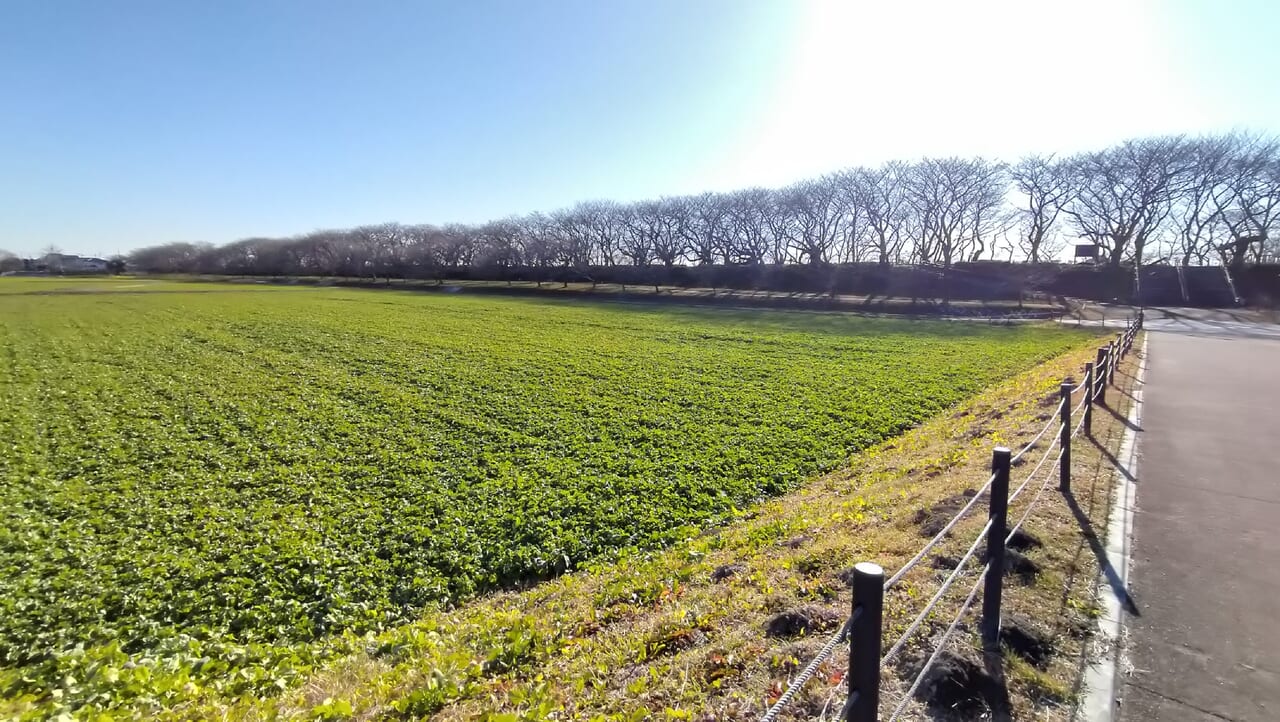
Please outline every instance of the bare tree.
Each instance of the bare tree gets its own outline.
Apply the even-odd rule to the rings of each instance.
[[[622,206],[612,201],[587,201],[574,206],[571,212],[587,235],[590,248],[590,254],[588,262],[605,266],[611,266],[617,263],[620,253],[620,247],[627,229],[624,219],[625,213]]]
[[[175,242],[136,250],[129,256],[129,265],[149,273],[199,273],[198,262],[202,256],[215,247],[211,244],[198,243]]]
[[[403,274],[405,263],[404,253],[408,238],[401,224],[393,222],[356,227],[353,231],[353,239],[357,248],[364,253],[363,271],[359,275],[369,274],[375,278],[384,277],[389,283],[390,277]]]
[[[335,230],[318,230],[297,237],[294,242],[294,251],[297,262],[303,273],[314,275],[336,275],[341,262],[345,243],[343,237],[343,232]]]
[[[1021,204],[1016,207],[1014,219],[1016,223],[1018,245],[1030,263],[1039,263],[1045,256],[1054,257],[1061,249],[1062,243],[1054,232],[1054,227],[1070,191],[1070,185],[1064,169],[1050,156],[1029,155],[1010,168],[1010,175],[1015,189],[1021,196]]]
[[[520,231],[518,219],[509,218],[486,223],[477,229],[475,238],[476,246],[472,264],[496,276],[498,280],[505,280],[509,286],[512,282],[512,271],[520,265],[522,261],[518,240]]]
[[[683,197],[664,197],[652,205],[647,206],[644,212],[654,213],[656,217],[653,251],[654,255],[665,267],[670,268],[679,262],[684,260],[688,251],[689,225],[691,221],[692,210],[688,199]]]
[[[979,261],[990,248],[994,254],[996,240],[1010,228],[1016,220],[1007,207],[1007,194],[1008,182],[1005,164],[979,159],[972,164],[967,194],[969,211],[966,227],[968,232],[960,244],[961,253],[971,262]]]
[[[555,211],[551,216],[550,220],[553,225],[556,238],[560,264],[564,269],[576,269],[578,274],[585,275],[593,254],[592,231],[586,216],[576,208]]]
[[[481,233],[478,227],[465,224],[454,223],[445,225],[441,230],[440,247],[441,258],[447,268],[458,269],[469,267],[475,264],[476,258],[481,242]]]
[[[911,167],[907,175],[907,197],[919,222],[917,254],[923,263],[939,263],[949,269],[958,258],[979,259],[1003,221],[1000,213],[1006,186],[1002,164],[981,158],[967,159],[954,158],[926,159]]]
[[[405,276],[418,279],[435,279],[439,284],[443,267],[440,239],[442,234],[438,228],[425,224],[404,226],[403,230],[405,241],[403,251],[403,258],[405,265]]]
[[[661,211],[656,201],[647,201],[624,207],[619,213],[619,219],[626,232],[620,236],[619,251],[633,266],[648,266],[653,256],[654,247],[659,230]]]
[[[1191,164],[1183,139],[1178,136],[1127,141],[1108,150],[1076,156],[1069,161],[1071,193],[1064,209],[1081,235],[1099,244],[1112,267],[1118,268],[1127,255],[1135,260],[1135,275],[1141,266],[1145,247],[1172,209],[1171,201]]]
[[[793,252],[799,245],[798,239],[801,232],[799,213],[801,191],[796,186],[786,188],[766,191],[765,219],[769,231],[768,235],[771,246],[769,252],[772,264],[784,264],[790,262],[798,262]]]
[[[694,261],[700,265],[711,265],[718,261],[729,264],[733,245],[731,238],[732,228],[729,203],[724,195],[709,192],[698,196],[688,197],[685,201],[689,210],[687,221],[685,225],[686,243]]]
[[[534,213],[513,221],[515,236],[515,244],[524,263],[532,268],[537,285],[541,286],[551,268],[557,266],[567,266],[571,261],[571,254],[567,252],[567,245],[563,242],[558,225],[553,219],[541,213]]]
[[[726,262],[753,265],[760,265],[766,263],[774,246],[769,218],[772,204],[772,192],[762,188],[750,188],[732,193],[727,197],[728,217],[730,232],[727,237]]]
[[[838,236],[839,225],[839,209],[838,188],[829,179],[823,178],[794,184],[777,192],[775,196],[773,227],[774,234],[786,242],[785,258],[791,262],[815,265],[828,263],[830,251]]]
[[[861,216],[858,231],[854,235],[855,239],[874,255],[880,265],[884,266],[901,259],[902,248],[908,237],[910,216],[907,201],[904,192],[904,178],[909,167],[899,162],[891,162],[874,169],[858,168],[851,172],[849,192],[852,196],[850,202]]]
[[[864,169],[847,169],[828,176],[825,180],[833,189],[833,201],[829,209],[829,217],[833,219],[828,221],[833,240],[831,244],[832,260],[843,263],[854,263],[859,262],[864,245],[863,238],[865,231],[865,219],[859,183],[859,171]]]
[[[1228,169],[1225,192],[1216,198],[1218,213],[1228,231],[1229,239],[1218,246],[1224,261],[1234,273],[1242,269],[1250,252],[1255,253],[1255,259],[1260,260],[1266,250],[1271,234],[1280,220],[1280,142],[1274,137],[1236,137],[1236,151]]]

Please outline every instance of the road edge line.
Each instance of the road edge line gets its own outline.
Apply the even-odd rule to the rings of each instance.
[[[1137,431],[1140,427],[1148,352],[1149,335],[1145,332],[1125,432],[1117,457],[1119,465],[1114,474],[1116,480],[1107,527],[1105,551],[1122,586],[1128,589],[1134,525],[1137,469]],[[1124,642],[1124,608],[1121,600],[1107,579],[1103,570],[1099,570],[1098,583],[1101,612],[1097,621],[1097,635],[1091,644],[1097,655],[1089,664],[1085,673],[1086,696],[1081,704],[1079,717],[1092,722],[1112,722],[1119,700],[1117,696],[1117,667],[1128,667]]]

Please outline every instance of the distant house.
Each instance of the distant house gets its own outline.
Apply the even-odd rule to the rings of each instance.
[[[79,259],[76,269],[79,272],[106,272],[108,269],[108,261],[104,259],[95,257],[83,258]]]
[[[55,273],[104,273],[108,271],[108,261],[104,259],[95,257],[83,257],[73,254],[49,253],[35,261],[34,270],[38,272]]]

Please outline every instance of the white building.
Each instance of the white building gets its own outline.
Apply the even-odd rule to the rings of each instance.
[[[44,271],[52,273],[101,273],[108,271],[108,262],[104,259],[93,257],[82,257],[72,254],[50,253],[37,260],[36,271]]]

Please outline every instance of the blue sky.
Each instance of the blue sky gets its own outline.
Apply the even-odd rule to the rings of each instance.
[[[1246,129],[1280,132],[1280,53],[1274,50],[1280,3],[1087,0],[1072,3],[696,0],[491,2],[165,1],[6,0],[0,3],[0,248],[27,255],[53,244],[68,252],[104,255],[171,240],[218,242],[383,221],[420,222],[477,221],[603,197],[622,200],[786,182],[847,166],[934,154],[1012,157],[1031,151],[1071,152],[1145,134]]]

